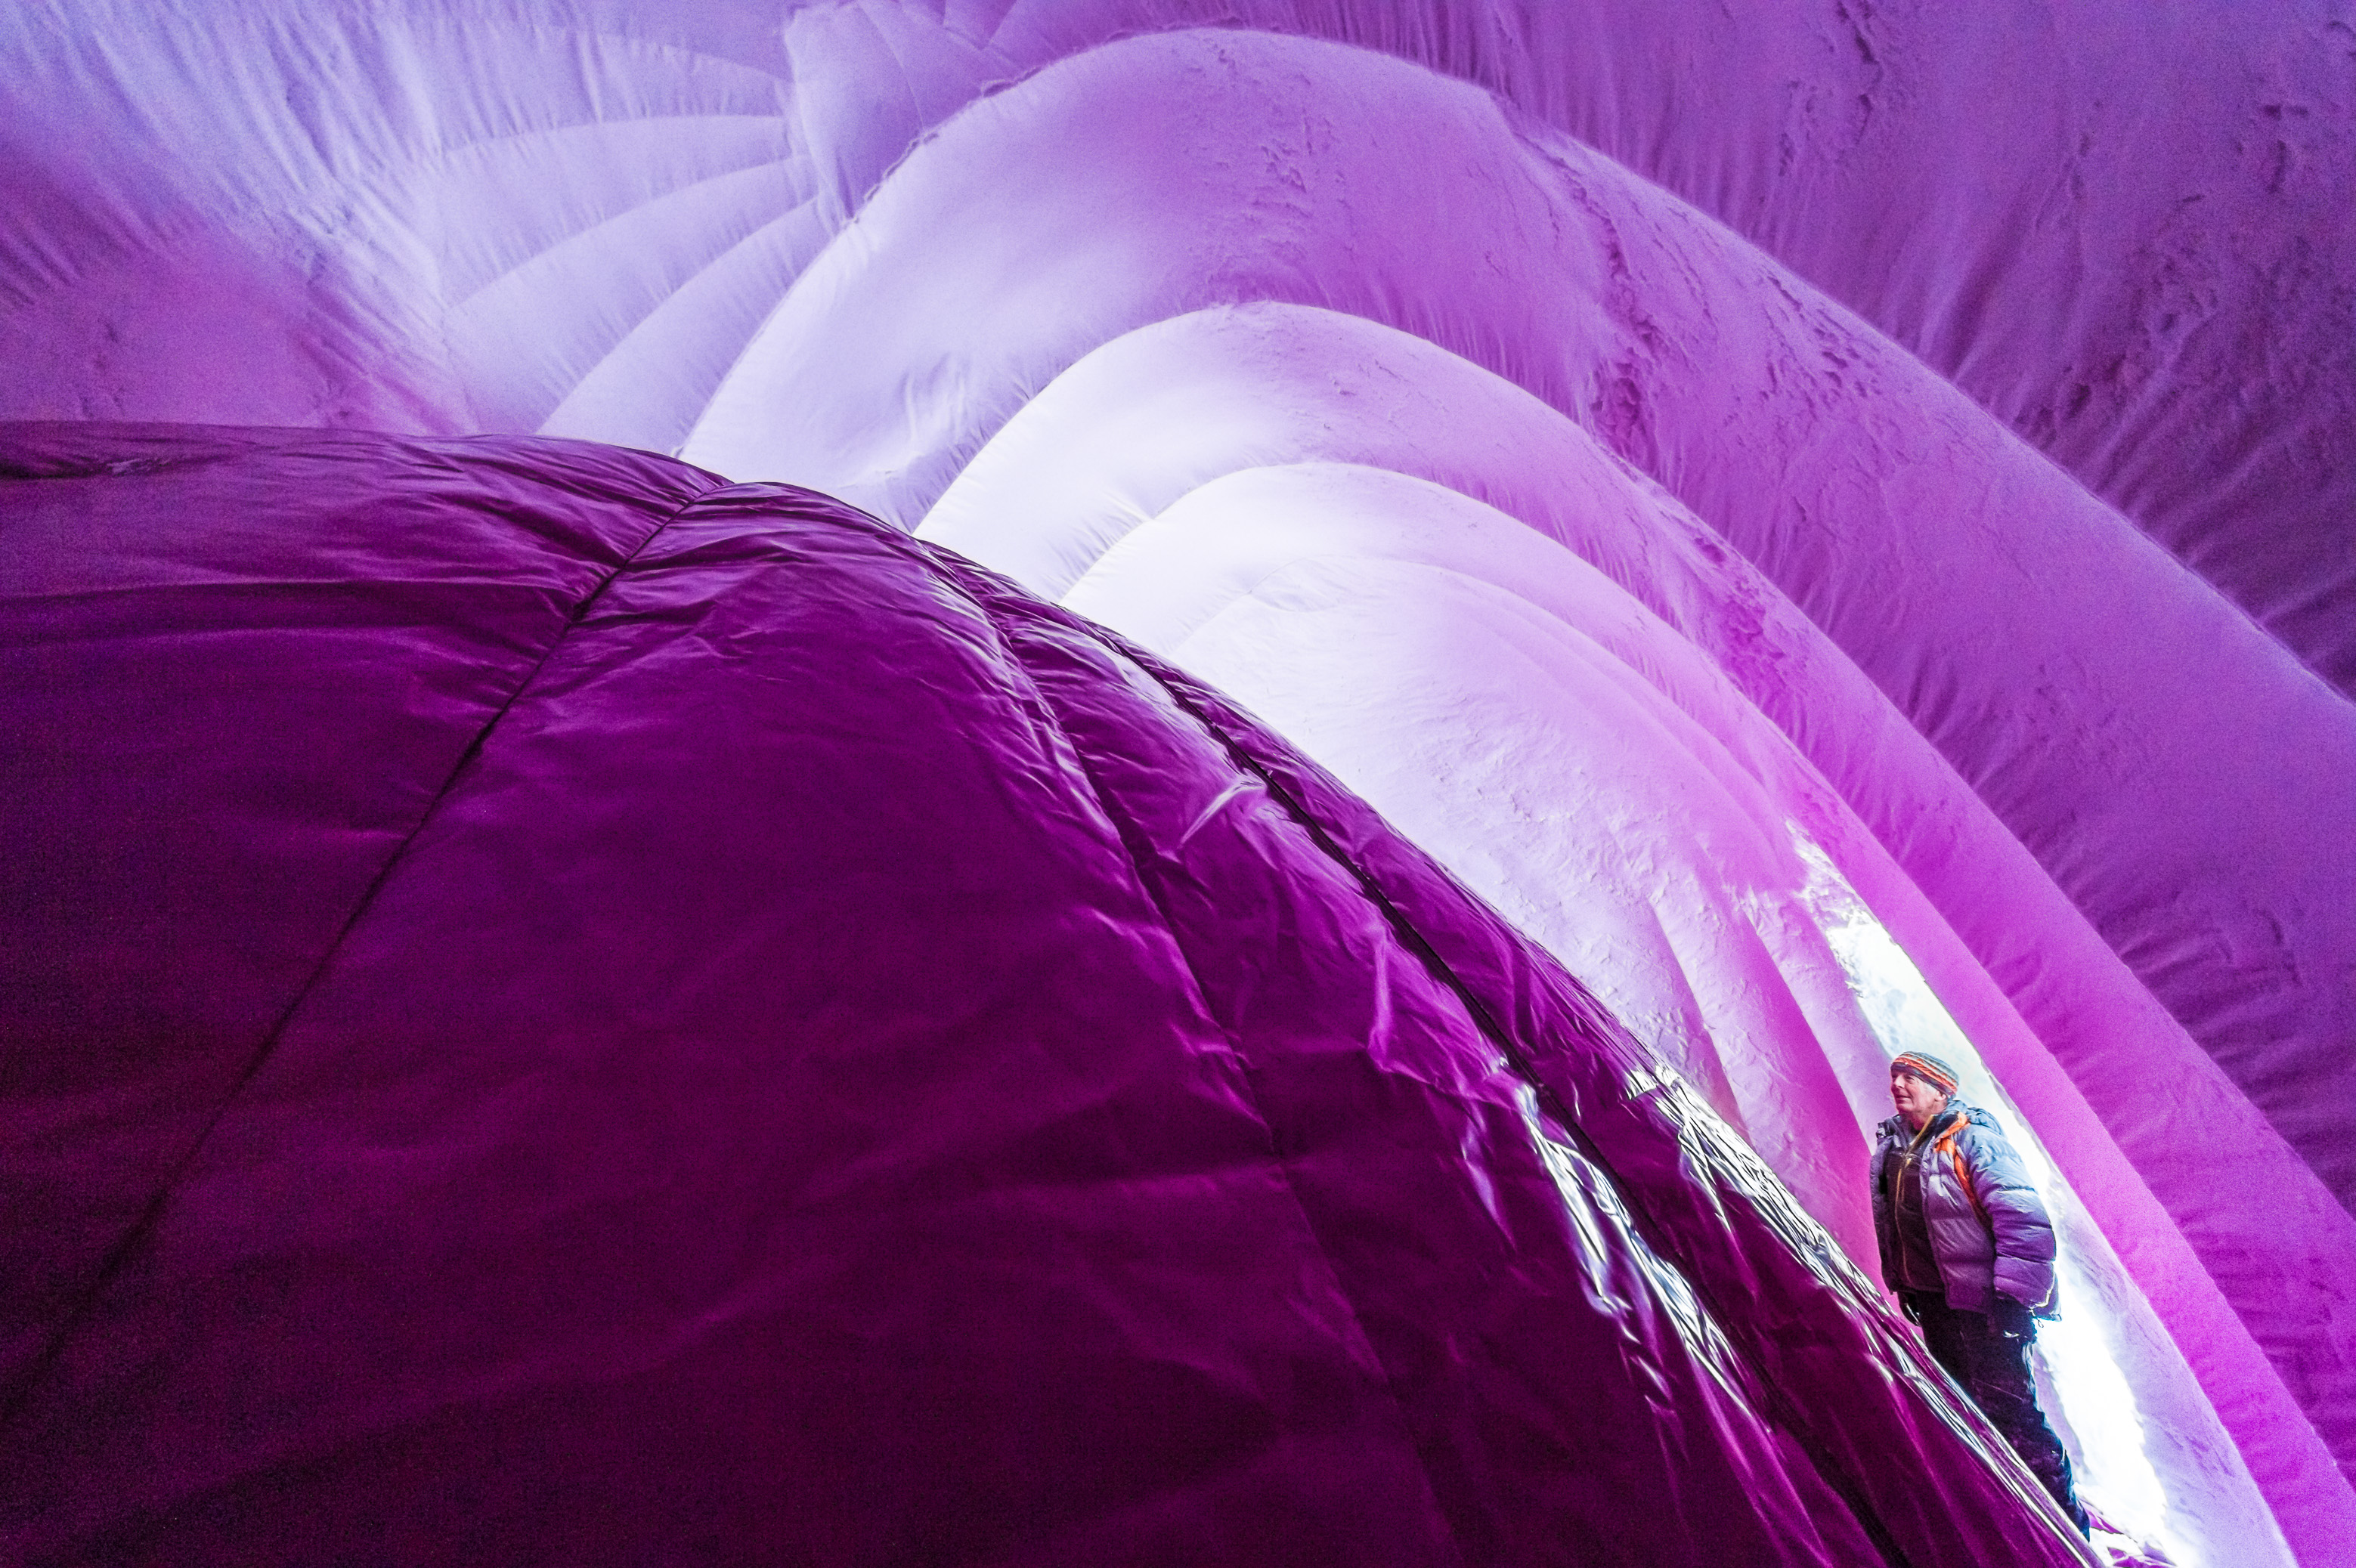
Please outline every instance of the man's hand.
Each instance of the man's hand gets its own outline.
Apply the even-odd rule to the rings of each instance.
[[[2033,1338],[2035,1330],[2034,1318],[2030,1307],[1997,1291],[1992,1295],[1987,1314],[1992,1331],[2008,1339],[2027,1339]]]

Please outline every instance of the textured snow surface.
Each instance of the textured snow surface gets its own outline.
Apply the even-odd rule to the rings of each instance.
[[[0,417],[578,436],[829,492],[1063,602],[1243,701],[1570,968],[1869,1267],[1859,1175],[1890,1052],[1934,1041],[2021,1132],[2064,1219],[2075,1307],[2047,1337],[2055,1395],[2098,1506],[2179,1563],[2339,1562],[2356,1525],[2356,0],[2002,5],[1530,5],[1403,0],[764,0],[31,5],[0,14]],[[18,943],[9,961],[57,997],[104,997],[126,1043],[202,1035],[306,894],[251,906],[252,944],[215,964],[181,923],[213,908],[207,878],[253,875],[284,804],[384,777],[413,734],[290,729],[275,783],[187,808],[141,784],[136,757],[23,831],[92,890],[84,917],[123,935],[94,967]],[[493,571],[433,529],[352,540],[372,559],[415,560],[419,624],[475,575],[521,600],[571,584],[568,534]],[[18,631],[30,692],[71,706],[105,678],[90,648]],[[355,627],[314,649],[316,719],[389,680]],[[153,887],[76,837],[186,818],[187,840]],[[518,472],[617,465],[653,493],[693,482],[649,459],[539,446]],[[141,1211],[165,1176],[132,1158],[91,1211]],[[8,487],[0,571],[26,552],[32,482]],[[85,1026],[24,1003],[37,1051]],[[344,492],[377,528],[373,456]],[[481,678],[464,638],[431,690]],[[158,1128],[209,1103],[158,1088]],[[142,720],[144,688],[90,710]]]

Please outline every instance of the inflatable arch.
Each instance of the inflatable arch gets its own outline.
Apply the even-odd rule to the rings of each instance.
[[[2077,1562],[2033,1489],[1918,1357],[1876,1290],[1861,1171],[1891,1053],[1936,1049],[2015,1129],[2063,1231],[2063,1306],[2040,1368],[2112,1550],[2179,1564],[2336,1563],[2356,1541],[2356,15],[2344,5],[1965,7],[1502,6],[1432,0],[485,0],[165,6],[39,2],[0,17],[0,436],[8,1108],[4,1535],[26,1561],[315,1560],[325,1548],[512,1560]]]

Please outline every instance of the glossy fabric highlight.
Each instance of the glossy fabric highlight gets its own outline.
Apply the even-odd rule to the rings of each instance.
[[[1905,1328],[1752,1157],[1579,985],[1333,781],[1208,688],[972,565],[810,493],[565,443],[51,428],[10,432],[7,708],[15,747],[8,844],[48,848],[9,883],[11,1124],[71,1136],[16,1139],[12,1181],[59,1218],[14,1237],[27,1336],[11,1357],[5,1542],[20,1560],[313,1562],[359,1544],[394,1559],[1462,1563],[2080,1563],[2029,1480],[1934,1377]],[[277,860],[202,860],[188,835],[262,812]],[[71,816],[129,755],[165,818]],[[92,1011],[136,972],[206,1031]],[[430,570],[353,546],[391,533],[442,541]],[[64,645],[106,679],[60,693],[38,650]],[[154,948],[123,937],[166,917],[218,941]],[[384,765],[316,774],[309,757],[361,743]],[[147,624],[177,603],[208,630]],[[327,656],[357,641],[367,680]]]

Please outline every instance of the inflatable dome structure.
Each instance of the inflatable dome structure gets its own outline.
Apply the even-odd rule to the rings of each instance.
[[[0,1557],[27,1563],[2129,1563],[2247,1568],[2356,1557],[2356,12],[2347,2],[1505,5],[1485,0],[224,0],[204,5],[29,0],[0,25]],[[2061,1317],[2039,1333],[2038,1382],[2099,1527],[2083,1541],[1935,1366],[1879,1286],[1863,1171],[1893,1055],[1941,1054],[2018,1143],[2061,1235]]]

